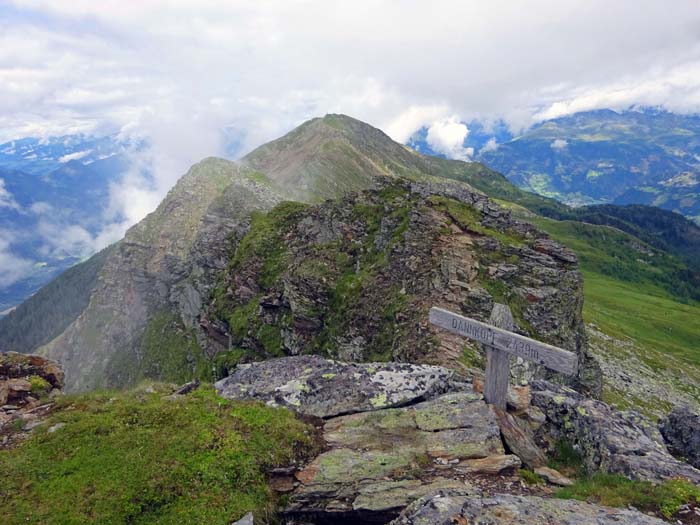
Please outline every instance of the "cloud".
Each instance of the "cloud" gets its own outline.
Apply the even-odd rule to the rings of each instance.
[[[553,150],[558,151],[565,150],[568,145],[568,144],[567,140],[563,139],[554,139],[550,144],[550,146]]]
[[[9,232],[4,230],[0,230],[0,288],[8,287],[26,277],[32,274],[34,266],[33,261],[22,257],[12,253],[11,248],[11,244],[13,240],[13,235]]]
[[[57,160],[61,163],[66,163],[72,160],[78,160],[88,155],[93,151],[90,150],[84,150],[86,151],[81,151],[68,154],[62,156]]]
[[[486,143],[480,150],[480,153],[483,153],[497,150],[499,146],[495,138],[490,138]]]
[[[464,142],[469,132],[467,126],[459,121],[457,117],[454,116],[449,118],[443,119],[432,123],[427,131],[426,141],[433,151],[443,154],[450,158],[461,160],[468,160],[473,156],[474,152],[473,148],[464,148]]]
[[[0,208],[7,208],[19,211],[20,207],[16,201],[13,196],[7,188],[4,179],[0,179]]]
[[[700,13],[694,0],[676,0],[672,12],[664,2],[645,0],[636,3],[593,0],[511,2],[506,0],[488,2],[436,0],[433,4],[408,0],[398,9],[394,0],[265,0],[258,2],[203,0],[92,1],[17,0],[0,4],[0,143],[23,136],[119,132],[122,136],[146,138],[152,146],[152,179],[136,168],[113,190],[111,225],[120,224],[122,229],[151,209],[191,164],[208,155],[241,154],[310,118],[329,112],[345,112],[382,128],[395,139],[405,141],[422,126],[433,130],[432,138],[446,155],[470,156],[459,143],[460,122],[503,119],[516,131],[544,119],[586,109],[652,104],[683,113],[700,111]],[[224,146],[231,139],[239,146],[233,151]],[[633,31],[620,31],[620,20]]]

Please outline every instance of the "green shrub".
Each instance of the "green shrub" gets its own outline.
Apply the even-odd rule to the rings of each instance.
[[[39,395],[43,394],[47,392],[51,389],[50,383],[43,378],[37,375],[33,375],[28,378],[31,385],[31,390],[32,394]]]

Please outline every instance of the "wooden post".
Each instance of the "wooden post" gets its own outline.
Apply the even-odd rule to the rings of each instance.
[[[487,402],[503,410],[506,410],[507,395],[510,376],[510,356],[507,352],[500,350],[493,346],[489,345],[485,345],[487,356],[487,360],[485,376],[484,395]],[[513,317],[509,307],[507,305],[496,303],[493,308],[489,320],[489,324],[508,331],[512,331],[514,326]]]

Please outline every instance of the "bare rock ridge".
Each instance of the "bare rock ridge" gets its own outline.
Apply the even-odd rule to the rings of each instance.
[[[301,470],[280,473],[272,485],[288,494],[282,514],[287,523],[386,523],[403,524],[466,523],[659,524],[664,522],[636,511],[612,509],[584,503],[552,498],[552,492],[542,488],[522,486],[513,472],[530,459],[508,444],[498,414],[468,382],[462,380],[452,371],[440,367],[390,363],[343,363],[314,356],[297,356],[238,366],[232,375],[216,384],[219,394],[230,399],[256,399],[273,406],[284,406],[307,416],[322,417],[325,450]],[[636,479],[655,482],[679,478],[700,481],[700,471],[670,456],[661,437],[644,418],[634,419],[595,400],[585,400],[572,390],[540,380],[532,388],[533,405],[520,406],[508,414],[516,425],[534,429],[544,450],[565,432],[587,463],[600,472],[622,473]],[[549,468],[546,473],[553,481],[566,484],[566,478]],[[561,407],[576,411],[578,419]]]
[[[600,372],[587,355],[581,310],[582,288],[575,255],[533,227],[512,218],[509,212],[463,181],[503,178],[477,164],[425,157],[397,143],[377,129],[347,116],[331,115],[305,123],[291,133],[252,152],[239,163],[209,157],[191,168],[153,213],[132,228],[102,261],[86,307],[69,325],[36,351],[62,363],[69,391],[128,385],[146,377],[182,382],[195,376],[210,380],[214,358],[229,364],[300,353],[320,353],[351,361],[386,359],[479,370],[480,352],[426,326],[428,308],[436,304],[481,319],[487,319],[493,302],[508,303],[516,315],[516,329],[578,353],[584,366],[572,385],[596,394],[600,392]],[[527,379],[544,373],[521,365],[518,378]],[[328,197],[334,200],[312,205],[281,203],[289,198],[313,203]]]

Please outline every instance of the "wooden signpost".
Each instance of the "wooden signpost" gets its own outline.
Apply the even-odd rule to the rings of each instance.
[[[576,354],[511,332],[513,328],[513,320],[510,310],[506,305],[496,304],[493,309],[489,324],[465,317],[437,307],[430,308],[429,321],[435,325],[467,338],[477,341],[485,345],[487,352],[487,362],[485,379],[484,394],[487,402],[505,410],[510,371],[509,355],[514,355],[537,363],[567,375],[574,375],[577,370],[578,359]]]

